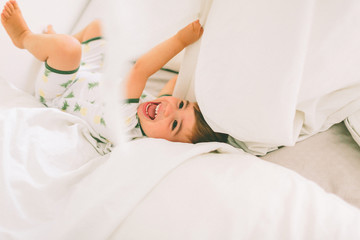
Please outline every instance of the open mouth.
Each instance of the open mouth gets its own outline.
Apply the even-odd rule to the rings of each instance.
[[[152,120],[153,120],[157,117],[158,113],[161,103],[159,102],[148,102],[148,103],[144,105],[144,112],[145,116],[146,116]]]

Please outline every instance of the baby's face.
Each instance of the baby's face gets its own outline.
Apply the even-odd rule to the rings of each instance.
[[[137,111],[141,126],[146,135],[153,138],[160,138],[175,142],[191,142],[190,138],[192,135],[195,122],[194,103],[170,96],[167,96],[156,99],[153,101],[140,104]]]

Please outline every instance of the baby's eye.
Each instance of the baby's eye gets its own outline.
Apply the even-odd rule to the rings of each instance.
[[[172,129],[173,131],[176,127],[178,122],[176,121],[178,120],[175,120],[172,125]]]
[[[184,101],[181,101],[179,105],[179,109],[182,109],[184,105]]]

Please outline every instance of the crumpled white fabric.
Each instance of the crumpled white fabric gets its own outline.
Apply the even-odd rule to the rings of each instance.
[[[353,0],[339,1],[312,0],[302,1],[287,1],[283,0],[269,1],[258,0],[249,2],[232,0],[226,1],[214,0],[208,14],[204,33],[196,54],[184,56],[184,66],[196,59],[195,82],[194,89],[188,89],[184,96],[195,96],[201,110],[210,126],[216,131],[228,133],[232,136],[234,145],[243,145],[245,150],[258,155],[262,155],[281,146],[290,146],[320,131],[324,131],[333,124],[340,122],[360,108],[359,102],[360,62],[360,2]],[[179,88],[183,84],[180,77]]]
[[[357,144],[360,146],[360,111],[357,111],[357,112],[353,114],[344,120],[345,125],[349,131],[351,135]]]

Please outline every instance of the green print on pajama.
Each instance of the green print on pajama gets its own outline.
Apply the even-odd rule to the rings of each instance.
[[[81,106],[77,103],[76,103],[73,111],[76,112],[76,111],[80,111],[81,110]]]
[[[91,89],[98,86],[99,84],[99,82],[94,82],[92,83],[88,83],[88,89]]]
[[[64,97],[67,98],[74,98],[74,95],[72,91],[71,93]]]
[[[64,111],[66,111],[69,106],[68,102],[66,101],[64,101],[63,106],[61,109]]]
[[[102,118],[101,117],[100,122],[101,124],[106,127],[106,124],[104,119]]]
[[[63,87],[66,88],[73,82],[72,80],[68,80],[68,81],[62,84],[59,85]]]

